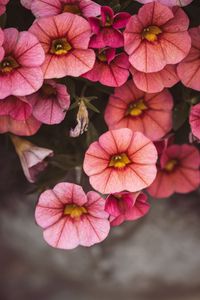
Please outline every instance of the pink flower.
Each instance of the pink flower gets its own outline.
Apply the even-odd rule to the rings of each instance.
[[[157,2],[167,6],[185,6],[190,4],[193,0],[135,0],[143,4],[149,3],[155,1],[153,2]]]
[[[44,229],[43,235],[46,242],[53,247],[63,249],[73,249],[80,245],[88,247],[100,242],[106,238],[110,229],[110,225],[108,219],[108,214],[104,211],[105,201],[95,192],[91,191],[85,194],[81,186],[75,184],[63,182],[58,184],[51,190],[47,190],[41,194],[35,212],[36,223]]]
[[[188,87],[196,90],[200,91],[200,26],[198,26],[198,27],[190,29],[189,32],[192,39],[192,46],[190,51],[187,57],[179,64],[177,68],[178,74],[183,84]]]
[[[111,194],[107,197],[105,207],[105,211],[109,213],[110,214],[110,218],[111,226],[117,226],[121,224],[125,221],[129,221],[136,220],[142,217],[146,214],[148,213],[150,206],[148,202],[147,203],[147,198],[146,194],[140,192],[136,193],[122,192],[121,193]]]
[[[101,7],[101,17],[99,18],[89,18],[89,21],[92,28],[93,35],[91,38],[90,43],[90,47],[95,48],[103,48],[108,46],[109,47],[116,48],[123,47],[124,43],[123,35],[119,29],[121,29],[125,27],[130,17],[130,14],[125,12],[118,13],[114,15],[114,13],[112,9],[108,6],[105,6]]]
[[[0,0],[0,15],[1,17],[2,13],[3,15],[6,10],[6,6],[9,1],[10,0]]]
[[[104,48],[102,49],[98,49],[96,52],[96,61],[93,68],[88,72],[83,75],[82,76],[94,82],[99,81],[101,84],[114,87],[120,86],[126,82],[129,76],[129,70],[128,70],[130,65],[129,63],[127,54],[123,53],[117,54],[115,53],[115,49],[111,48]]]
[[[104,117],[109,129],[125,128],[130,128],[133,132],[137,131],[141,132],[145,135],[152,140],[157,140],[161,138],[169,132],[172,128],[172,117],[173,99],[169,91],[166,89],[159,93],[153,94],[148,94],[136,88],[131,80],[125,84],[121,87],[115,89],[114,95],[110,95],[109,101],[106,108]]]
[[[187,193],[192,191],[198,188],[200,183],[200,174],[199,170],[200,162],[200,158],[199,151],[195,147],[185,144],[183,145],[171,145],[165,150],[161,156],[160,161],[160,169],[157,174],[156,179],[148,189],[149,194],[157,198],[161,198],[168,197],[174,193]]]
[[[31,5],[34,0],[20,0],[21,3],[25,8],[30,9],[31,9]]]
[[[88,22],[80,16],[69,13],[64,13],[56,16],[41,18],[35,21],[33,25],[31,26],[30,31],[37,36],[43,47],[46,55],[45,61],[42,67],[45,79],[60,78],[68,75],[77,77],[88,71],[93,67],[95,60],[95,55],[93,49],[88,49],[88,45],[91,33],[91,30]]]
[[[131,72],[133,76],[133,80],[138,89],[142,90],[149,93],[153,93],[162,91],[165,87],[169,88],[173,86],[179,81],[179,77],[177,76],[176,69],[176,65],[166,65],[161,71],[149,73],[141,72],[137,70],[131,66],[130,71]]]
[[[191,109],[189,119],[190,127],[191,125],[192,134],[199,139],[200,139],[200,103],[197,103],[199,104],[193,106]]]
[[[38,120],[45,124],[57,124],[64,120],[65,116],[70,104],[70,96],[67,91],[66,85],[56,83],[54,80],[46,80],[40,90],[32,95],[28,96],[28,100],[29,100],[33,107],[33,116]]]
[[[4,49],[3,49],[2,45],[4,41],[4,34],[2,29],[0,27],[0,60],[3,58],[4,54]]]
[[[36,37],[32,34],[28,32],[18,32],[17,29],[11,28],[4,30],[4,40],[3,47],[5,51],[4,57],[0,60],[0,100],[10,95],[20,96],[24,96],[32,93],[38,90],[42,86],[43,80],[43,76],[42,71],[40,67],[44,60],[44,52]]]
[[[74,14],[81,15],[87,18],[90,17],[94,17],[100,15],[100,5],[90,0],[45,0],[47,1],[39,0],[35,0],[33,1],[32,2],[31,9],[33,13],[36,17],[40,17],[53,16],[60,14],[64,12],[69,12]]]
[[[18,155],[24,172],[24,174],[29,182],[35,182],[40,172],[41,172],[46,168],[48,164],[45,160],[48,156],[52,156],[54,152],[50,149],[44,148],[39,147],[24,139],[11,135],[11,139]]]
[[[125,51],[130,55],[129,60],[132,66],[139,71],[144,72],[156,72],[162,70],[167,64],[176,64],[186,57],[191,47],[191,40],[187,30],[189,25],[189,20],[187,16],[181,8],[175,7],[171,9],[168,7],[160,4],[156,2],[152,2],[141,7],[137,15],[132,16],[127,25],[124,34],[125,42]]]
[[[100,136],[99,140],[91,144],[86,152],[83,166],[85,173],[89,176],[90,184],[98,191],[103,194],[116,193],[126,190],[132,192],[138,191],[150,185],[155,178],[157,170],[155,165],[157,158],[157,153],[155,147],[152,142],[141,133],[137,132],[133,133],[129,128],[122,128],[124,129],[112,130],[107,132]]]

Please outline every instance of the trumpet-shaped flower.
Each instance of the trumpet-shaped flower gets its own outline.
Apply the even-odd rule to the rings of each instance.
[[[104,7],[101,7],[101,17],[99,18],[95,18],[93,17],[89,18],[89,20],[92,30],[93,34],[90,41],[90,47],[95,48],[100,48],[109,47],[116,48],[123,47],[124,43],[124,40],[122,32],[118,29],[121,29],[125,27],[131,15],[125,12],[121,12],[114,15],[113,11],[110,7],[106,6],[102,6]]]
[[[155,1],[153,2],[157,2],[167,6],[185,6],[190,4],[190,2],[191,4],[193,0],[135,0],[143,4],[149,3]]]
[[[53,151],[51,149],[43,148],[39,147],[24,139],[11,135],[11,139],[15,148],[17,154],[18,154],[24,173],[24,174],[29,182],[34,182],[36,181],[39,174],[41,172],[46,168],[48,164],[45,160],[48,157],[53,155]]]
[[[190,51],[187,57],[178,65],[177,70],[179,76],[183,84],[188,87],[196,90],[200,91],[200,26],[198,26],[198,27],[190,29],[189,31],[192,41],[192,46]]]
[[[169,91],[166,89],[159,93],[153,94],[148,94],[136,88],[133,82],[130,80],[125,84],[121,87],[115,89],[114,95],[110,95],[109,101],[106,108],[104,117],[109,129],[125,128],[130,128],[133,132],[137,131],[141,132],[145,135],[152,140],[157,140],[161,138],[165,135],[171,130],[172,126],[172,117],[173,99]]]
[[[161,4],[156,2],[152,2],[141,7],[137,15],[132,16],[129,21],[124,32],[125,41],[124,42],[125,51],[129,54],[129,60],[132,66],[139,71],[148,73],[160,71],[168,64],[176,64],[185,58],[189,52],[191,45],[191,39],[187,30],[189,25],[189,20],[186,14],[181,8],[177,7],[170,8]]]
[[[115,49],[111,48],[104,48],[102,49],[98,49],[96,52],[96,61],[93,68],[88,72],[83,75],[83,77],[95,82],[98,81],[102,84],[109,86],[115,87],[120,86],[126,82],[129,76],[129,70],[130,63],[129,63],[127,54],[123,53],[117,54],[115,53]]]
[[[192,132],[193,135],[199,139],[200,139],[200,103],[197,103],[199,104],[193,106],[191,109],[189,119],[190,124]]]
[[[126,190],[132,192],[138,191],[150,185],[155,178],[157,170],[156,169],[157,152],[155,147],[152,142],[141,133],[137,132],[133,133],[129,128],[125,128],[121,129],[113,130],[107,132],[100,136],[99,140],[91,144],[86,152],[83,166],[85,173],[89,176],[90,184],[98,191],[105,194],[116,193]]]
[[[77,77],[88,71],[93,67],[95,60],[95,54],[93,50],[88,48],[89,41],[91,33],[91,29],[89,24],[83,17],[69,13],[64,13],[56,16],[40,18],[35,21],[29,30],[36,35],[42,45],[46,55],[44,64],[42,66],[45,79],[60,78],[68,75]]]
[[[39,91],[27,97],[33,107],[33,111],[32,113],[35,118],[45,124],[56,124],[60,123],[64,119],[70,104],[70,97],[68,93],[65,85],[56,83],[54,80],[45,80],[43,85]]]
[[[161,198],[168,197],[174,193],[187,193],[192,191],[198,188],[200,184],[200,173],[199,169],[200,165],[200,157],[198,149],[192,146],[185,144],[181,145],[172,145],[167,148],[163,153],[160,158],[160,166],[156,178],[152,184],[148,189],[149,194],[157,198]]]
[[[67,12],[79,15],[81,15],[87,18],[90,17],[95,17],[99,15],[100,15],[100,5],[90,0],[48,0],[44,1],[40,0],[33,0],[30,8],[35,16],[38,17],[54,16],[62,13]]]
[[[148,213],[150,206],[148,202],[147,203],[148,198],[147,198],[146,194],[140,192],[136,193],[125,192],[121,192],[121,193],[110,194],[107,198],[106,200],[105,209],[109,214],[110,216],[109,221],[110,219],[111,226],[117,226],[121,224],[125,221],[129,221],[136,220],[142,217]]]
[[[41,194],[38,203],[36,207],[35,216],[37,224],[44,229],[43,235],[46,242],[55,248],[66,249],[71,249],[75,248],[79,245],[89,247],[104,240],[107,236],[110,229],[110,225],[108,219],[108,214],[104,210],[105,204],[105,200],[99,196],[96,192],[91,191],[85,194],[81,186],[75,184],[63,182],[58,184],[51,190],[47,190]]]
[[[39,42],[36,37],[32,34],[28,32],[18,32],[18,30],[14,28],[9,28],[4,30],[4,39],[3,46],[5,53],[3,57],[0,61],[0,100],[10,95],[21,96],[28,95],[38,90],[42,86],[43,80],[43,75],[42,71],[40,67],[44,60],[44,52]]]
[[[166,65],[161,71],[149,73],[141,72],[137,70],[131,66],[130,68],[130,72],[131,72],[133,77],[133,81],[137,87],[139,89],[148,93],[156,93],[162,91],[165,87],[169,88],[173,86],[180,80],[177,74],[176,69],[176,65]]]

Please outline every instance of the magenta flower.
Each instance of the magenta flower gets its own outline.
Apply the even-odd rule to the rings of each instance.
[[[143,4],[149,3],[155,1],[153,2],[157,2],[167,6],[185,6],[190,4],[193,0],[135,0]]]
[[[115,53],[115,49],[111,48],[105,48],[101,49],[96,50],[96,61],[93,68],[88,72],[83,75],[82,76],[94,82],[99,81],[101,84],[109,86],[116,87],[120,86],[126,82],[129,76],[129,70],[128,70],[130,65],[129,63],[127,54],[123,53],[117,54]]]
[[[4,41],[4,34],[2,29],[0,27],[0,60],[3,58],[4,54],[4,49],[3,49],[2,45]]]
[[[33,1],[34,0],[20,0],[21,3],[25,8],[30,9],[31,9],[31,5]]]
[[[66,85],[56,83],[54,80],[45,80],[43,85],[39,91],[27,97],[29,101],[33,107],[33,111],[32,113],[35,118],[45,124],[56,124],[60,123],[64,119],[70,104],[70,96],[67,91]]]
[[[125,221],[129,221],[136,220],[142,217],[148,213],[150,206],[148,202],[147,203],[148,198],[147,198],[146,194],[140,192],[136,193],[124,192],[120,192],[122,193],[111,194],[107,197],[105,207],[105,211],[109,213],[110,214],[110,218],[109,219],[112,227],[113,226],[117,226],[121,224]]]
[[[132,192],[138,191],[150,185],[155,178],[157,170],[155,165],[157,158],[157,152],[152,142],[141,133],[137,132],[133,133],[129,128],[125,128],[121,129],[113,130],[107,132],[100,136],[99,140],[91,144],[85,154],[83,167],[85,172],[89,177],[90,183],[96,190],[103,194],[116,193],[126,190]]]
[[[192,41],[192,46],[190,51],[187,57],[179,64],[177,68],[178,74],[183,84],[188,87],[196,90],[200,91],[200,26],[198,26],[198,27],[190,29],[189,31]]]
[[[95,48],[103,48],[109,46],[107,47],[116,48],[123,47],[124,43],[124,40],[122,32],[118,29],[120,29],[124,28],[129,20],[130,16],[130,14],[125,12],[118,13],[114,15],[114,13],[112,9],[108,6],[105,6],[101,7],[101,17],[99,18],[93,18],[95,17],[89,18],[89,20],[93,34],[90,41],[90,47]]]
[[[81,186],[75,184],[63,182],[58,184],[51,190],[47,190],[41,194],[38,203],[36,207],[35,216],[37,224],[44,229],[43,235],[46,242],[53,247],[63,249],[73,249],[80,245],[88,247],[100,242],[106,238],[110,229],[110,225],[108,219],[108,214],[104,211],[105,201],[95,192],[91,191],[85,194]]]
[[[88,71],[93,67],[95,60],[95,55],[93,50],[88,48],[91,31],[89,24],[83,17],[69,13],[65,13],[55,16],[42,18],[36,20],[31,27],[30,31],[37,36],[43,47],[46,55],[45,61],[42,67],[45,79],[58,78],[64,77],[68,75],[77,77]]]
[[[0,100],[10,95],[21,96],[28,95],[38,90],[42,86],[43,80],[43,75],[42,71],[40,67],[44,60],[44,52],[36,37],[32,34],[28,32],[18,32],[17,29],[11,28],[4,30],[4,40],[3,47],[5,51],[4,57],[0,60]]]
[[[109,101],[106,108],[104,117],[109,129],[130,128],[133,132],[137,131],[141,132],[145,135],[152,140],[157,140],[161,138],[169,132],[172,128],[172,117],[173,99],[169,91],[166,89],[159,93],[153,94],[148,94],[136,88],[131,80],[125,84],[121,87],[115,89],[114,95],[110,95]]]
[[[133,80],[138,89],[142,90],[148,93],[154,93],[162,91],[165,87],[169,88],[173,86],[180,80],[177,74],[176,69],[176,65],[166,65],[161,71],[149,73],[141,72],[137,70],[133,67],[131,65],[130,69],[130,73],[131,72],[133,76]]]
[[[160,166],[155,180],[152,184],[148,189],[149,194],[157,198],[161,198],[168,197],[174,193],[187,193],[192,191],[198,188],[200,183],[200,174],[199,170],[200,164],[200,157],[198,149],[189,145],[186,144],[182,145],[171,145],[165,150],[161,156],[160,161]]]
[[[33,0],[31,5],[31,9],[33,13],[36,17],[40,17],[55,16],[62,13],[67,12],[79,15],[81,15],[87,18],[90,17],[95,17],[99,15],[100,15],[100,5],[90,0],[45,0],[47,1],[39,0]]]
[[[181,8],[175,7],[171,9],[168,7],[155,2],[143,5],[137,15],[132,16],[129,21],[124,32],[125,43],[125,50],[129,55],[129,60],[132,66],[139,71],[144,72],[156,72],[162,70],[167,64],[176,64],[186,57],[191,47],[191,40],[188,32],[189,20],[186,14]]]
[[[10,0],[0,0],[0,15],[1,17],[2,13],[3,15],[6,10],[6,6],[9,1]]]
[[[192,106],[190,113],[189,119],[190,127],[191,125],[192,134],[199,139],[200,139],[200,103],[199,103],[196,105]]]
[[[36,181],[39,174],[41,172],[46,168],[48,164],[45,160],[48,157],[53,155],[53,151],[51,149],[43,148],[39,147],[24,139],[12,135],[11,138],[17,154],[18,154],[24,173],[28,181],[32,183]]]

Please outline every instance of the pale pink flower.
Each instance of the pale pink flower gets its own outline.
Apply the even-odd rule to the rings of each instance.
[[[4,39],[3,46],[5,53],[3,57],[0,62],[0,100],[10,95],[21,96],[28,95],[38,90],[42,86],[43,80],[43,75],[42,71],[40,67],[44,60],[44,52],[39,42],[36,37],[32,34],[28,32],[18,32],[18,30],[14,28],[9,28],[4,30]]]
[[[111,224],[111,226],[117,226],[121,224],[125,221],[131,221],[136,220],[142,217],[148,213],[150,206],[148,202],[147,203],[148,198],[147,198],[146,194],[140,192],[136,193],[124,192],[120,192],[122,193],[111,194],[106,198],[105,211],[109,213],[110,217],[109,219]]]
[[[43,148],[39,147],[24,139],[11,135],[11,139],[15,148],[17,154],[18,154],[22,167],[24,174],[29,182],[33,182],[32,183],[36,181],[39,174],[41,172],[46,168],[48,164],[45,160],[48,157],[53,155],[53,151],[51,149]]]
[[[4,55],[4,50],[2,46],[2,45],[4,41],[4,34],[2,29],[0,27],[0,62]]]
[[[125,128],[130,128],[133,132],[137,131],[141,132],[145,135],[150,139],[155,141],[161,138],[169,132],[172,128],[172,116],[173,100],[172,96],[169,91],[165,89],[161,93],[148,94],[136,88],[133,82],[130,80],[122,86],[115,89],[114,94],[110,96],[108,103],[106,108],[104,117],[109,129]]]
[[[45,61],[42,67],[45,79],[59,78],[67,76],[73,76],[77,77],[88,71],[93,67],[95,60],[95,54],[93,50],[88,48],[89,41],[91,34],[91,29],[89,24],[83,17],[69,13],[64,13],[56,16],[40,18],[35,21],[29,30],[36,35],[42,45],[46,55]]]
[[[116,54],[116,53],[115,49],[111,48],[102,48],[104,49],[100,49],[96,50],[96,61],[93,68],[88,72],[81,76],[95,82],[98,81],[102,84],[107,86],[116,87],[120,86],[126,82],[129,76],[129,69],[130,63],[129,63],[127,54],[123,53]]]
[[[110,229],[110,225],[108,219],[108,215],[104,210],[105,204],[105,200],[99,196],[96,192],[91,191],[85,194],[81,186],[71,183],[62,182],[58,184],[51,190],[47,190],[41,194],[38,203],[36,207],[35,216],[37,224],[44,229],[43,235],[46,242],[53,247],[63,249],[74,249],[79,245],[88,247],[103,241],[107,236]]]
[[[129,60],[132,66],[139,71],[148,73],[160,71],[168,64],[176,64],[185,58],[189,52],[191,45],[191,39],[187,30],[189,25],[189,19],[185,13],[181,8],[177,7],[170,8],[161,4],[153,1],[152,3],[146,4],[140,8],[138,14],[131,17],[124,32],[124,46],[125,50],[129,55]]]
[[[53,80],[45,80],[43,85],[39,91],[27,97],[28,101],[30,102],[33,107],[33,111],[32,113],[35,118],[45,124],[57,124],[64,120],[65,116],[70,104],[70,96],[65,85],[57,83]]]
[[[31,5],[34,0],[20,0],[21,3],[25,8],[30,9],[31,9]]]
[[[185,6],[190,4],[190,2],[191,4],[193,0],[135,0],[143,4],[149,3],[155,1],[153,2],[157,2],[167,6]]]
[[[200,139],[200,103],[199,103],[196,105],[192,106],[189,117],[189,122],[191,127],[192,133],[193,135],[199,139]]]
[[[33,0],[30,8],[35,16],[37,17],[41,17],[54,16],[62,13],[67,12],[79,15],[81,15],[87,18],[90,17],[94,17],[100,15],[100,5],[90,0],[44,0],[46,1],[40,0]]]
[[[126,190],[132,192],[138,191],[150,185],[155,178],[157,170],[156,169],[157,152],[155,147],[152,142],[141,133],[137,132],[133,133],[129,128],[125,128],[121,129],[113,130],[107,132],[100,136],[99,140],[91,144],[85,154],[83,166],[85,173],[89,176],[90,184],[98,191],[104,194],[117,193]]]
[[[172,145],[165,149],[162,154],[160,158],[160,164],[156,178],[150,187],[147,189],[150,195],[157,198],[162,198],[171,196],[174,192],[181,193],[187,193],[193,191],[199,187],[200,183],[200,173],[199,169],[200,165],[200,157],[198,149],[190,145],[184,144],[182,145]]]
[[[183,84],[188,87],[196,90],[200,91],[200,26],[197,26],[199,27],[189,29],[189,32],[192,39],[192,46],[190,51],[187,57],[182,61],[180,63],[177,68],[178,75]]]
[[[8,5],[9,0],[0,0],[0,17],[4,12],[5,14],[6,8],[7,3]]]

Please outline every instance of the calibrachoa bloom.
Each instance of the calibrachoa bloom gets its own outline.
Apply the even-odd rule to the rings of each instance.
[[[147,203],[148,198],[147,198],[146,194],[140,192],[136,193],[124,192],[120,192],[122,193],[111,194],[107,197],[105,206],[105,210],[109,213],[110,217],[109,219],[111,223],[111,226],[117,226],[121,224],[125,221],[129,221],[136,220],[142,217],[148,213],[150,206],[148,202]]]
[[[130,71],[133,76],[133,80],[135,84],[139,89],[149,93],[153,93],[162,91],[165,87],[169,88],[173,86],[180,80],[178,76],[177,75],[176,69],[176,65],[166,65],[161,71],[149,73],[141,72],[137,70],[133,67],[131,65],[130,70]]]
[[[0,60],[0,100],[10,95],[21,96],[28,95],[38,90],[42,86],[43,80],[43,75],[42,71],[40,67],[44,60],[44,52],[39,42],[35,36],[31,33],[27,32],[18,32],[18,30],[14,28],[4,29],[4,40],[3,47],[5,51],[4,57]]]
[[[4,54],[4,50],[2,46],[4,39],[4,34],[2,29],[0,27],[0,60],[3,58]]]
[[[177,68],[178,74],[180,78],[184,85],[190,88],[200,91],[200,26],[198,26],[198,27],[190,29],[189,31],[192,41],[192,46],[190,51],[187,57],[179,64]]]
[[[17,154],[18,154],[24,173],[24,174],[29,182],[35,182],[40,172],[41,172],[47,167],[48,163],[48,162],[44,160],[48,157],[53,155],[53,151],[51,149],[43,148],[39,147],[24,139],[11,135],[11,139],[15,148]]]
[[[191,127],[192,133],[193,135],[199,139],[200,139],[200,103],[197,103],[199,104],[193,106],[191,109],[189,117],[189,122]]]
[[[160,161],[160,169],[157,174],[156,179],[148,189],[149,194],[154,197],[161,198],[168,197],[174,193],[187,193],[192,191],[198,188],[200,184],[200,173],[199,169],[200,165],[200,157],[198,149],[189,145],[186,144],[182,145],[171,145],[165,150],[161,156]]]
[[[0,0],[0,17],[6,10],[6,6],[9,1],[10,0]]]
[[[88,247],[100,242],[106,238],[110,229],[110,225],[108,219],[108,215],[104,210],[105,200],[99,196],[96,192],[91,191],[85,194],[81,186],[75,184],[63,182],[58,184],[51,190],[47,190],[41,194],[36,208],[35,215],[36,221],[44,230],[43,236],[47,243],[54,247],[64,249],[72,249],[80,245]]]
[[[170,6],[185,6],[190,4],[193,0],[135,0],[143,4],[149,3],[155,1],[153,2],[158,2],[165,5]]]
[[[69,12],[74,14],[81,15],[87,18],[90,17],[94,17],[100,15],[100,5],[90,0],[49,0],[45,1],[41,0],[33,0],[30,8],[35,16],[38,17],[54,16],[65,12]]]
[[[31,9],[31,5],[33,1],[34,0],[20,0],[21,3],[25,8],[30,9]]]
[[[157,170],[155,165],[157,158],[157,152],[152,142],[141,133],[137,132],[133,133],[129,128],[125,128],[121,129],[113,130],[107,132],[100,136],[99,140],[91,144],[85,154],[84,162],[83,166],[85,173],[89,176],[90,184],[98,191],[105,194],[121,192],[121,191],[126,190],[132,192],[138,191],[150,185],[155,178]]]
[[[128,70],[130,65],[127,54],[123,53],[117,54],[116,53],[115,49],[111,48],[105,48],[101,49],[96,50],[96,61],[93,68],[90,71],[82,76],[92,81],[98,81],[102,84],[109,86],[115,87],[120,86],[126,82],[129,76],[129,70]]]
[[[173,99],[169,91],[165,89],[162,92],[154,94],[148,94],[136,88],[133,82],[130,80],[125,84],[121,87],[115,89],[114,95],[110,95],[109,101],[106,108],[104,117],[109,129],[125,128],[129,128],[134,131],[139,131],[146,135],[149,139],[153,140],[157,140],[164,136],[171,130],[172,126],[172,117]]]
[[[56,83],[56,81],[52,80],[45,80],[43,85],[39,91],[27,97],[29,101],[33,107],[33,111],[32,113],[35,118],[45,124],[57,124],[61,122],[65,117],[65,116],[70,104],[70,96],[67,91],[66,85]]]
[[[89,24],[83,17],[69,13],[64,13],[56,16],[37,19],[31,27],[29,31],[37,36],[43,47],[46,55],[45,61],[42,67],[45,79],[60,78],[68,75],[77,77],[88,71],[93,67],[95,60],[95,54],[92,49],[88,49],[88,45],[91,33],[91,29]]]
[[[101,7],[101,17],[99,18],[95,18],[93,17],[89,18],[90,26],[91,24],[93,34],[90,41],[90,47],[95,48],[103,48],[107,46],[109,47],[116,48],[122,47],[124,44],[124,40],[122,32],[118,29],[121,29],[125,27],[130,17],[130,14],[125,12],[121,12],[114,15],[114,13],[112,9],[108,6],[105,6]]]
[[[175,7],[171,9],[168,7],[156,2],[152,2],[141,7],[137,15],[132,16],[127,25],[124,34],[125,41],[124,43],[125,51],[130,55],[129,60],[134,68],[142,72],[156,72],[161,70],[168,64],[176,64],[186,57],[191,47],[191,40],[188,32],[189,20],[186,14],[181,8]]]

